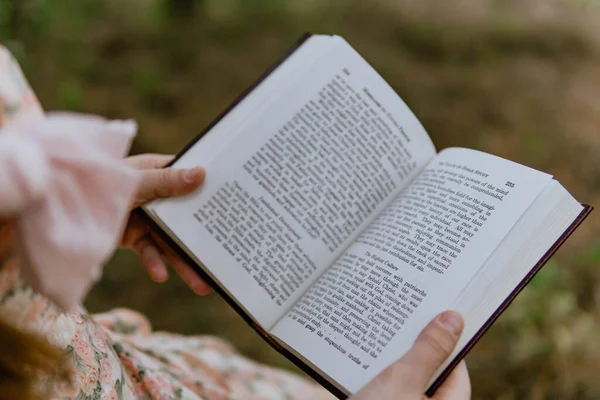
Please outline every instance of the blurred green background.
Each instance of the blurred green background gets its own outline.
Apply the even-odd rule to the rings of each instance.
[[[452,145],[484,150],[554,174],[580,200],[600,206],[600,4],[593,0],[371,0],[367,1],[277,0],[0,0],[0,38],[17,56],[46,109],[67,109],[138,120],[141,128],[133,152],[177,152],[306,31],[341,34],[386,78],[419,117],[440,149]],[[493,327],[468,357],[475,399],[600,399],[600,270],[600,212],[596,211]],[[216,295],[198,299],[176,276],[164,285],[153,284],[133,254],[119,251],[86,303],[92,312],[128,306],[148,315],[156,329],[191,334],[215,334],[230,340],[247,356],[285,368],[294,367],[272,350]]]

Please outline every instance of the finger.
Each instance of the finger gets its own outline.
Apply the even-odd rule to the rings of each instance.
[[[433,400],[467,400],[471,398],[471,388],[468,370],[464,360],[459,363],[459,364],[452,372],[444,382],[442,386],[438,389],[432,399]]]
[[[142,154],[128,157],[124,160],[126,164],[133,168],[140,170],[157,169],[162,168],[169,164],[174,158],[174,155],[151,154]]]
[[[153,233],[153,238],[159,247],[163,255],[168,261],[176,272],[187,285],[198,295],[206,295],[210,293],[212,289],[186,262],[181,259],[170,246]]]
[[[421,393],[425,391],[427,385],[435,373],[442,365],[450,355],[454,349],[459,339],[464,327],[464,321],[459,313],[452,311],[447,311],[437,316],[421,333],[413,346],[400,361],[391,366],[397,368],[403,373],[408,375],[409,382],[417,386]]]
[[[137,214],[133,213],[130,217],[123,235],[121,246],[130,248],[134,249],[134,245],[140,238],[149,234],[150,230],[149,225],[145,224],[140,218]]]
[[[393,400],[399,398],[401,393],[403,398],[423,398],[426,387],[433,375],[452,351],[463,329],[463,321],[461,316],[455,312],[445,312],[436,317],[423,331],[417,339],[411,350],[403,357],[395,363],[389,366],[357,393],[351,400],[369,400],[373,399],[384,400]]]
[[[171,168],[151,170],[145,170],[138,196],[138,202],[143,203],[153,199],[187,194],[192,192],[198,188],[203,182],[206,174],[204,168],[199,167],[188,169],[179,169]]]
[[[187,285],[192,289],[195,294],[202,296],[207,295],[211,293],[212,289],[203,279],[199,277],[195,271],[186,263],[177,256],[172,254],[165,255],[165,256],[173,268]]]
[[[160,283],[165,282],[168,278],[168,271],[165,263],[154,241],[149,236],[143,236],[133,246],[136,252],[138,253],[152,280]]]

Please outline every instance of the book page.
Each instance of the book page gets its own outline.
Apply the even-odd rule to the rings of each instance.
[[[259,108],[254,117],[239,128],[234,140],[207,165],[207,179],[201,191],[190,196],[161,202],[153,208],[154,212],[188,250],[200,260],[222,285],[264,327],[269,329],[375,217],[435,155],[435,150],[427,134],[412,113],[391,89],[347,43],[337,37],[338,43],[277,98]]]
[[[515,295],[515,291],[539,265],[549,250],[558,244],[562,237],[580,215],[584,208],[558,181],[554,180],[545,189],[515,226],[511,234],[507,235],[454,302],[452,308],[465,316],[465,324],[463,334],[452,355],[433,378],[431,385],[448,365],[499,309],[509,297]]]
[[[279,323],[273,331],[275,335],[353,393],[408,350],[420,332],[436,315],[449,307],[535,199],[552,180],[551,176],[500,158],[476,151],[464,149],[449,149],[440,153],[432,162],[364,232]]]

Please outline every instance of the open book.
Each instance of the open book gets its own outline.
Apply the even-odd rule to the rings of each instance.
[[[457,147],[437,152],[425,130],[403,101],[351,46],[338,36],[307,35],[285,56],[176,158],[175,167],[206,166],[208,176],[202,190],[184,197],[154,201],[143,208],[144,214],[161,234],[192,263],[265,339],[340,398],[353,394],[389,364],[401,357],[412,345],[420,332],[440,311],[455,309],[465,317],[466,327],[456,351],[440,369],[427,392],[431,394],[489,326],[592,209],[582,205],[549,175],[486,153]]]

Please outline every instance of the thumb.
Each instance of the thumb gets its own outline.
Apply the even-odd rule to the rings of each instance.
[[[452,311],[447,311],[437,316],[421,333],[413,346],[398,363],[403,365],[409,372],[409,378],[413,385],[417,385],[422,394],[426,389],[427,385],[435,373],[452,353],[459,339],[464,327],[464,321],[459,313]]]
[[[200,167],[186,169],[169,168],[148,170],[143,171],[143,179],[138,193],[137,200],[139,204],[158,198],[183,195],[190,193],[196,189],[203,183],[206,174],[204,168]]]
[[[439,315],[431,322],[427,326],[419,336],[411,349],[399,360],[388,367],[357,393],[353,400],[394,400],[398,398],[415,399],[421,399],[431,378],[452,352],[462,332],[464,325],[462,317],[454,311],[448,311]]]

